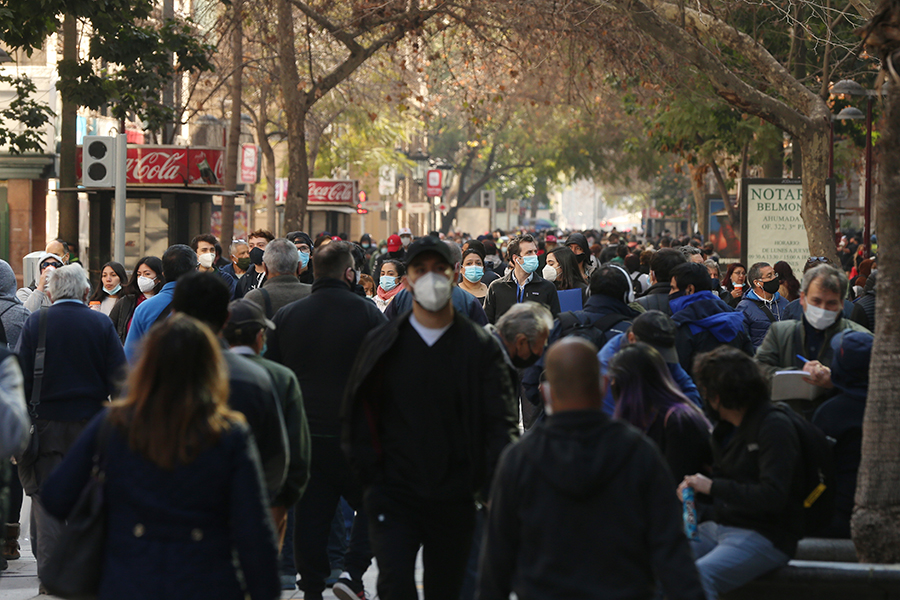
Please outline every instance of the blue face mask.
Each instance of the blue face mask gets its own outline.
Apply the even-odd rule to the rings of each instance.
[[[479,266],[469,266],[464,268],[464,276],[468,281],[472,283],[476,283],[480,281],[484,274],[484,268]]]
[[[310,257],[310,253],[301,251],[298,248],[299,263],[300,261],[301,268],[306,268],[309,262]]]
[[[122,288],[121,284],[117,284],[113,289],[109,290],[104,287],[103,290],[109,295],[113,295],[118,293]]]
[[[380,276],[379,285],[384,291],[388,292],[395,288],[397,284],[397,278],[392,276],[385,276]]]
[[[522,257],[523,259],[521,265],[522,269],[527,273],[533,273],[537,269],[539,264],[539,260],[537,256],[531,255],[533,256],[528,256]]]

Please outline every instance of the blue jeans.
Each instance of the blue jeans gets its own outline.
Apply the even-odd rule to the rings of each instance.
[[[718,524],[714,522],[708,521],[700,524],[698,528],[699,540],[690,542],[696,559],[696,563],[708,600],[716,600],[719,595],[733,590],[789,562],[790,557],[776,547],[764,536],[752,530]]]

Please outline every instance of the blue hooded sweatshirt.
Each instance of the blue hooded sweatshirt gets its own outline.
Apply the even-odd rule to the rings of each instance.
[[[707,331],[713,335],[717,341],[724,344],[732,342],[740,332],[744,331],[744,314],[734,310],[710,291],[702,291],[689,295],[685,295],[670,301],[673,320],[679,325],[688,324],[692,335],[696,335],[703,331]]]

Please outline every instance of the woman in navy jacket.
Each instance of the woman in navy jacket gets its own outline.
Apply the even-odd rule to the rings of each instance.
[[[258,451],[241,414],[229,410],[226,367],[218,344],[209,329],[191,317],[176,314],[149,332],[140,361],[128,380],[128,396],[94,418],[44,487],[44,504],[49,512],[62,520],[69,514],[89,478],[102,424],[108,422],[105,448],[99,448],[105,460],[105,496],[108,526],[99,599],[179,599],[210,598],[242,600],[247,593],[254,600],[270,600],[280,597],[275,537],[262,480]],[[232,557],[237,554],[240,576]]]

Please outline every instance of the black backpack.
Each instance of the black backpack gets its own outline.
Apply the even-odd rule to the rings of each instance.
[[[611,338],[620,333],[624,333],[631,324],[629,316],[614,313],[606,315],[592,322],[583,319],[576,313],[569,311],[559,314],[560,330],[560,338],[575,335],[586,339],[592,343],[600,350]],[[617,325],[624,321],[624,325]]]
[[[835,471],[833,453],[834,439],[826,436],[824,432],[784,403],[775,403],[775,408],[788,415],[797,432],[801,450],[802,494],[804,520],[803,525],[803,536],[814,536],[831,523],[835,510]]]

